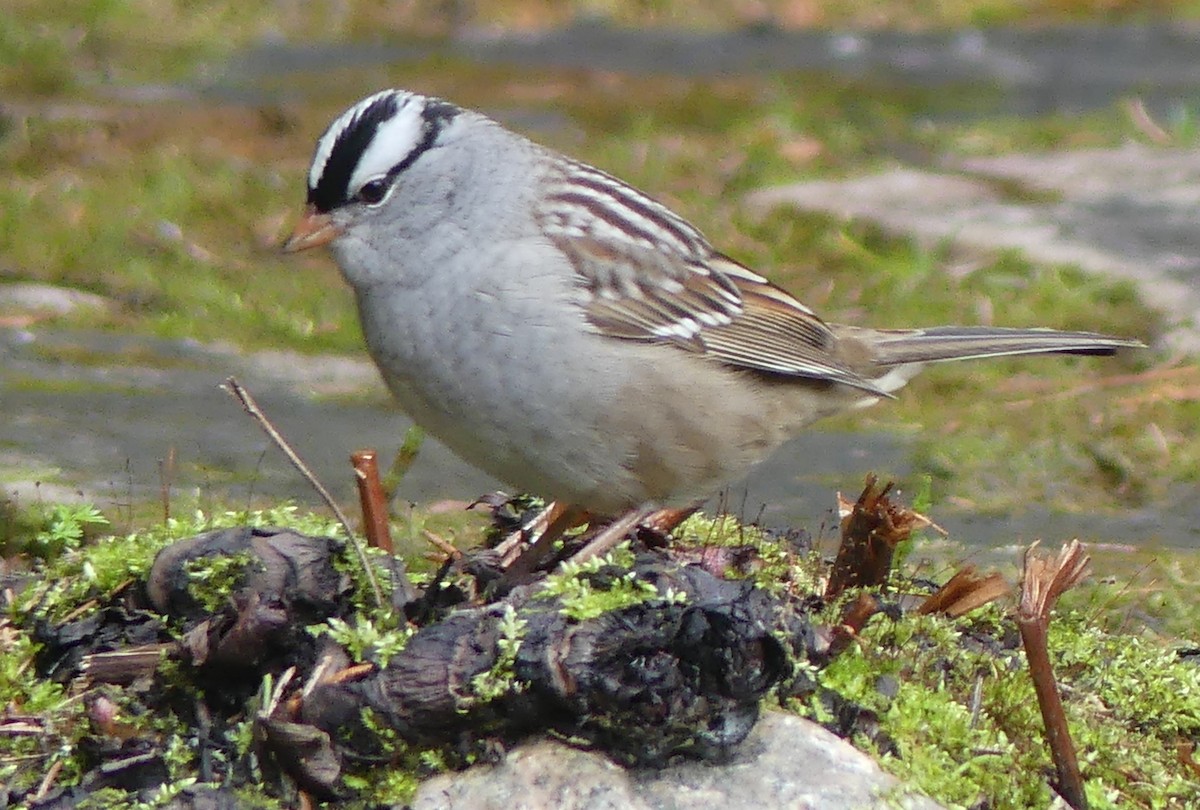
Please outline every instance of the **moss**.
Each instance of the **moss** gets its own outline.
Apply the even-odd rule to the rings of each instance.
[[[131,580],[146,577],[158,551],[176,540],[215,529],[246,525],[259,526],[287,526],[315,535],[335,535],[339,527],[327,518],[299,511],[294,504],[284,503],[272,508],[255,510],[229,510],[210,514],[199,510],[184,518],[173,518],[145,530],[124,535],[100,537],[85,546],[64,549],[60,555],[47,561],[43,578],[12,606],[17,611],[36,610],[40,616],[52,621],[58,620],[94,599],[103,599]],[[226,585],[239,566],[236,560],[225,564],[223,581]],[[210,588],[210,596],[217,598]]]
[[[321,624],[310,626],[307,631],[314,636],[326,635],[347,650],[355,662],[370,662],[385,668],[392,657],[404,649],[415,630],[406,624],[397,627],[397,618],[389,612],[376,610],[368,614],[377,616],[374,620],[361,613],[356,613],[353,625],[342,619],[334,617]]]
[[[613,611],[656,600],[678,603],[686,602],[686,594],[669,591],[661,593],[653,583],[640,579],[635,572],[628,570],[633,564],[633,556],[626,541],[602,557],[594,557],[581,563],[566,562],[544,579],[534,598],[559,599],[561,613],[576,621],[585,621]]]
[[[260,563],[250,551],[231,554],[210,555],[185,562],[184,568],[188,578],[187,591],[205,611],[216,612],[228,603],[231,595],[243,584],[250,569],[260,569]]]
[[[748,550],[751,554],[744,565],[732,565],[724,572],[725,576],[751,578],[757,586],[778,597],[786,593],[795,596],[824,592],[825,567],[819,553],[813,549],[793,547],[786,536],[768,532],[759,527],[743,523],[731,515],[710,516],[704,513],[695,513],[675,530],[674,542],[700,548],[723,547]]]
[[[886,768],[950,806],[970,806],[984,798],[995,808],[1038,806],[1049,801],[1046,774],[1052,769],[1042,739],[1041,722],[1010,617],[993,605],[962,620],[909,616],[897,621],[877,616],[852,646],[823,671],[801,662],[821,686],[878,715],[882,736],[853,740],[879,756]],[[1128,605],[1119,598],[1133,590],[1128,582],[1115,579],[1090,585],[1069,595],[1050,632],[1051,651],[1063,688],[1089,791],[1097,806],[1159,807],[1177,805],[1200,787],[1177,753],[1179,745],[1200,735],[1200,670],[1181,660],[1177,649],[1196,642],[1164,640],[1145,631],[1129,633]],[[273,510],[195,515],[123,537],[103,538],[87,549],[67,551],[46,566],[54,585],[36,585],[13,603],[0,668],[0,703],[49,720],[53,728],[53,756],[64,759],[63,785],[81,772],[74,753],[81,737],[92,732],[84,707],[59,685],[27,677],[35,646],[13,621],[40,600],[44,616],[61,616],[93,597],[111,593],[123,580],[146,573],[157,549],[176,538],[231,524],[288,525],[314,534],[333,529],[328,520],[285,505]],[[739,572],[777,593],[809,594],[821,590],[824,567],[818,556],[796,550],[788,540],[727,518],[696,515],[680,527],[677,546],[753,549],[755,564]],[[548,578],[543,593],[559,598],[574,619],[654,599],[671,598],[626,575],[634,557],[625,545],[607,555]],[[422,776],[464,761],[460,752],[409,749],[378,722],[368,724],[391,767],[351,769],[345,779],[363,801],[406,801]],[[348,622],[330,622],[314,632],[331,634],[357,658],[382,663],[407,640],[407,628],[392,629],[396,619],[374,610]],[[126,709],[120,691],[109,696],[128,723],[150,726],[163,743],[176,791],[189,782],[193,759],[187,718],[138,718]],[[512,670],[525,628],[513,612],[502,616],[496,664],[471,683],[472,699],[486,701],[521,687]],[[1195,584],[1183,574],[1185,560],[1177,560],[1180,574],[1157,610],[1180,612],[1181,627],[1194,635],[1188,604]],[[9,736],[0,741],[0,761],[45,751],[44,741]],[[252,724],[248,719],[223,730],[242,757],[252,752]],[[207,572],[206,585],[233,584],[240,570],[236,562]],[[818,699],[796,707],[805,714],[828,722],[834,720]],[[185,688],[187,680],[167,666],[159,672],[168,688]],[[0,767],[0,779],[33,778],[9,765]],[[1138,605],[1152,601],[1137,588]],[[891,741],[882,750],[875,748],[879,739]],[[275,800],[258,795],[261,807]]]
[[[820,684],[879,714],[881,729],[897,750],[877,753],[886,768],[951,807],[969,807],[983,801],[998,810],[1043,806],[1051,799],[1046,774],[1053,769],[1044,744],[1041,720],[1022,652],[1013,645],[995,644],[1015,633],[1010,619],[995,606],[966,620],[909,616],[897,622],[877,619],[862,633],[860,641],[819,674]],[[1177,746],[1200,733],[1200,670],[1179,658],[1177,650],[1157,639],[1106,633],[1089,614],[1073,611],[1059,615],[1051,626],[1051,653],[1067,702],[1069,718],[1089,791],[1104,800],[1099,806],[1142,807],[1178,806],[1200,789],[1200,781],[1178,757]],[[881,677],[892,677],[899,687],[886,693],[878,688]],[[819,704],[814,700],[802,711],[821,720]],[[873,741],[860,737],[858,744],[872,750]]]
[[[498,623],[500,634],[496,644],[496,659],[490,669],[474,676],[471,681],[471,697],[463,701],[463,710],[477,702],[486,703],[506,695],[523,691],[526,686],[516,677],[515,668],[516,658],[525,634],[527,622],[519,618],[514,608],[510,605],[506,605],[502,616]]]

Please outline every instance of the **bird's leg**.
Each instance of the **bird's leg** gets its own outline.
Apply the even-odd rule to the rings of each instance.
[[[683,522],[701,508],[703,501],[697,501],[688,506],[679,508],[666,508],[657,510],[649,514],[641,523],[641,527],[661,535],[664,539],[669,539],[671,533]]]
[[[522,535],[531,537],[536,529],[540,529],[540,534],[535,536],[532,543],[521,551],[521,543],[515,543],[505,549],[502,564],[506,571],[505,578],[512,586],[527,579],[547,557],[555,541],[568,531],[588,519],[587,513],[582,510],[555,502],[535,518],[531,524],[521,530]],[[580,562],[604,554],[622,542],[639,529],[646,529],[665,537],[684,520],[700,508],[700,501],[688,507],[664,509],[647,506],[629,511],[599,531],[578,551],[569,558],[573,561]],[[502,545],[508,544],[511,538],[506,538]]]
[[[687,507],[663,509],[647,506],[630,511],[606,527],[589,540],[587,544],[570,558],[574,562],[580,562],[605,553],[625,540],[631,533],[641,529],[645,529],[665,537],[687,518],[700,508],[702,502],[697,502]]]
[[[582,562],[605,553],[624,541],[629,535],[633,531],[654,514],[657,510],[647,507],[643,507],[627,512],[604,528],[588,541],[588,543],[570,558],[574,562]]]
[[[506,568],[512,565],[521,554],[526,544],[534,542],[545,533],[550,525],[567,509],[566,505],[553,500],[528,521],[511,532],[492,548],[499,555],[501,567]]]
[[[506,580],[515,584],[527,578],[553,549],[555,541],[562,537],[564,533],[586,521],[588,517],[584,510],[556,501],[540,514],[529,527],[522,529],[521,533],[533,540],[527,547],[518,542],[505,551],[501,564],[506,570]],[[536,528],[541,528],[540,533],[535,535],[532,531]]]

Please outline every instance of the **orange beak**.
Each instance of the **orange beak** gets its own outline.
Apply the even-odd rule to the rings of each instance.
[[[286,253],[293,253],[327,244],[341,234],[340,228],[334,224],[329,215],[317,212],[314,206],[310,205],[281,249]]]

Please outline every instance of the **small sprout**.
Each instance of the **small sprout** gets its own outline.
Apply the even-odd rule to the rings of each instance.
[[[478,703],[487,703],[514,692],[523,691],[525,684],[516,679],[515,668],[516,658],[527,628],[527,622],[520,618],[512,605],[505,605],[504,611],[497,625],[501,635],[496,644],[497,650],[496,660],[488,671],[475,675],[471,681],[471,697],[459,703],[460,712]]]
[[[215,554],[188,560],[184,565],[184,570],[188,578],[187,592],[208,612],[216,612],[226,604],[233,593],[244,584],[246,571],[251,566],[258,566],[258,561],[252,553],[244,551],[231,554]]]
[[[315,637],[326,635],[345,648],[355,662],[373,662],[385,668],[392,657],[404,649],[411,638],[415,633],[415,629],[406,624],[398,629],[383,629],[374,622],[360,614],[355,616],[355,624],[352,626],[344,620],[334,617],[321,624],[314,625],[307,628],[308,632]]]
[[[671,585],[662,594],[662,600],[668,604],[679,605],[687,604],[689,600],[689,596],[685,591],[677,590]]]
[[[601,556],[589,558],[581,562],[565,561],[556,572],[545,579],[536,598],[558,598],[561,604],[561,612],[577,622],[596,618],[606,613],[664,598],[655,585],[639,578],[633,570],[605,579],[598,585],[596,575],[606,570],[628,568],[633,564],[634,558],[627,541]],[[680,594],[672,594],[670,604],[680,604]]]
[[[90,527],[109,525],[108,519],[93,506],[89,504],[56,504],[51,508],[46,528],[36,534],[32,541],[29,551],[39,557],[50,559],[65,552],[79,549],[86,529]]]

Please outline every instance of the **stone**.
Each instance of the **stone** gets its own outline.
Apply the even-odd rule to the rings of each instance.
[[[455,807],[482,810],[674,810],[718,807],[728,810],[761,810],[765,808],[801,808],[808,810],[864,810],[891,808],[935,810],[941,806],[885,773],[871,758],[811,721],[780,712],[767,712],[727,763],[684,761],[663,769],[625,770],[598,753],[583,751],[547,739],[514,748],[496,765],[478,765],[463,772],[435,776],[422,784],[410,806],[414,810],[450,810]]]
[[[931,246],[948,242],[968,249],[988,251],[1016,249],[1034,263],[1074,265],[1085,271],[1133,283],[1145,303],[1163,313],[1171,328],[1165,339],[1172,349],[1194,353],[1200,349],[1200,234],[1193,224],[1200,199],[1200,154],[1194,150],[1166,149],[1130,144],[1119,148],[967,159],[947,162],[948,172],[900,166],[878,174],[837,181],[806,182],[758,191],[746,198],[751,209],[763,213],[781,205],[872,221],[889,231],[909,236]]]

